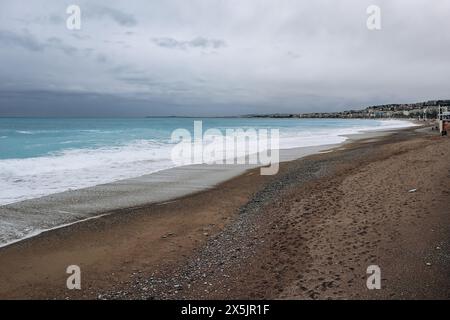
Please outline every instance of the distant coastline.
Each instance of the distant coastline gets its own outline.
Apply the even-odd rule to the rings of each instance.
[[[372,119],[376,118],[389,119],[432,119],[437,117],[439,106],[450,106],[450,99],[444,100],[431,100],[423,102],[399,104],[387,104],[370,106],[359,110],[351,110],[336,112],[324,112],[279,114],[281,113],[269,114],[250,114],[243,117],[252,118],[326,118],[349,119]]]

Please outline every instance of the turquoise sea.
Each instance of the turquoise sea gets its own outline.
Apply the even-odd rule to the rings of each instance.
[[[280,129],[280,148],[284,149],[307,146],[316,146],[344,142],[346,135],[368,130],[378,130],[410,126],[410,122],[394,120],[290,119],[233,118],[169,118],[139,118],[107,119],[88,118],[84,119],[40,118],[0,118],[0,205],[43,196],[72,189],[76,189],[143,175],[175,166],[170,157],[170,151],[174,144],[170,139],[173,131],[178,128],[183,128],[192,132],[194,120],[202,120],[203,129],[216,128],[223,130],[229,128]]]

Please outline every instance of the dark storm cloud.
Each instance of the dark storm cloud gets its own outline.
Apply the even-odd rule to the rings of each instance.
[[[89,115],[129,113],[135,115],[164,114],[226,115],[252,113],[280,113],[352,109],[380,103],[417,101],[431,99],[449,98],[448,75],[450,71],[450,18],[450,1],[434,0],[432,6],[428,0],[349,0],[337,2],[333,0],[302,1],[292,0],[226,0],[157,0],[97,1],[77,0],[81,10],[81,30],[66,29],[66,3],[59,0],[27,1],[1,0],[0,21],[0,116],[6,114],[46,114]],[[381,30],[371,31],[366,28],[367,6],[376,4],[381,8]]]
[[[14,46],[23,48],[32,51],[42,51],[49,48],[59,50],[63,52],[68,55],[72,55],[78,51],[76,47],[65,44],[60,38],[56,37],[51,37],[45,41],[39,41],[37,38],[27,31],[21,33],[17,33],[8,31],[4,31],[0,30],[0,46]]]
[[[49,16],[49,22],[56,25],[62,25],[66,22],[65,21],[61,15],[59,15],[53,14]]]
[[[151,78],[146,76],[141,76],[137,75],[133,76],[131,74],[130,76],[126,76],[118,77],[118,79],[124,82],[134,85],[144,85],[148,86],[153,85],[159,85],[160,83]]]
[[[70,35],[74,38],[78,40],[86,40],[91,39],[91,37],[87,35],[83,35],[76,33],[71,33]]]
[[[95,17],[93,18],[102,17],[106,17],[110,18],[120,25],[128,27],[132,27],[137,25],[137,21],[134,15],[127,13],[117,9],[111,7],[101,6],[96,6],[91,9],[87,10],[86,14],[90,17]]]
[[[98,54],[96,58],[97,62],[104,63],[108,62],[107,61],[107,56],[103,54]]]
[[[24,91],[10,91],[0,90],[0,115],[6,117],[79,117],[80,115],[86,117],[141,117],[151,115],[167,115],[178,114],[187,115],[191,112],[199,113],[202,109],[191,107],[182,106],[172,103],[156,99],[148,99],[148,97],[131,96],[120,96],[108,94],[85,93],[73,92],[36,90]]]
[[[168,37],[161,37],[159,38],[153,38],[152,40],[157,46],[170,49],[180,49],[184,50],[189,48],[216,49],[221,48],[226,46],[225,41],[217,39],[210,39],[202,37],[197,37],[191,40],[185,41],[176,40],[176,39]]]
[[[28,50],[35,51],[41,51],[45,48],[45,44],[38,41],[34,36],[27,32],[20,34],[13,32],[5,30],[0,30],[0,46],[16,46],[21,47]]]
[[[72,55],[78,52],[78,48],[70,45],[65,44],[63,40],[57,37],[52,37],[48,39],[47,40],[46,47],[53,48],[61,51],[68,55]]]

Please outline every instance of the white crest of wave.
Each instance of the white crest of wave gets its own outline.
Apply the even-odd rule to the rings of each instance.
[[[104,147],[93,149],[74,149],[46,156],[22,159],[10,159],[0,160],[0,183],[3,187],[0,196],[0,205],[38,197],[71,189],[76,189],[139,176],[171,167],[170,158],[170,147],[152,141],[142,140],[124,146]]]
[[[72,189],[77,189],[139,176],[170,168],[175,166],[171,159],[172,144],[150,140],[140,140],[124,145],[84,149],[74,149],[39,157],[20,159],[10,159],[0,160],[0,184],[2,188],[0,192],[0,205],[43,196]],[[372,130],[386,130],[412,126],[411,122],[398,120],[383,120],[377,122],[377,125],[362,122],[358,126],[338,128],[320,128],[320,120],[317,127],[308,129],[294,128],[281,132],[279,145],[281,149],[337,144],[346,140],[346,135]],[[225,153],[231,150],[224,150]]]

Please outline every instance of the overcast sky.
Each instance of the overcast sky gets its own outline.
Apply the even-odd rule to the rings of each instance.
[[[320,1],[292,0],[170,0],[82,1],[44,0],[36,1],[0,0],[0,116],[74,116],[227,115],[254,113],[329,111],[341,110],[388,102],[411,102],[450,97],[450,1],[446,0],[339,0]],[[81,7],[81,30],[70,30],[66,27],[67,7],[73,3]],[[381,8],[381,30],[367,30],[367,7],[373,3]]]

